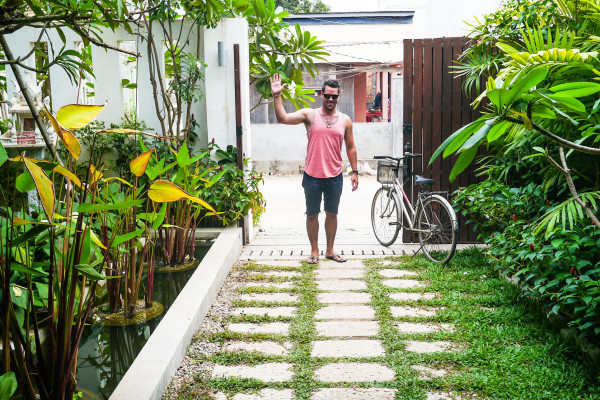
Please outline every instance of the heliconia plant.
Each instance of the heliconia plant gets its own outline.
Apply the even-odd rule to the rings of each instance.
[[[167,203],[183,199],[204,206],[209,206],[172,183],[153,182],[148,187],[138,184],[138,178],[145,175],[152,151],[146,151],[131,162],[130,169],[136,179],[132,184],[117,178],[104,177],[102,171],[91,165],[82,180],[75,175],[77,161],[81,153],[81,146],[71,130],[86,126],[103,110],[104,106],[69,105],[60,109],[55,117],[46,109],[47,117],[70,156],[65,166],[55,162],[30,158],[24,153],[10,161],[22,164],[25,170],[17,179],[16,187],[23,192],[35,190],[41,203],[39,209],[32,205],[30,214],[9,209],[0,215],[0,287],[2,295],[0,306],[0,339],[4,350],[0,364],[2,374],[13,372],[18,385],[18,394],[23,398],[50,400],[60,399],[71,400],[76,389],[76,370],[77,351],[84,327],[94,306],[100,281],[106,281],[113,289],[113,300],[129,315],[135,312],[134,305],[138,298],[143,277],[146,271],[145,304],[152,303],[153,234],[162,224]]]

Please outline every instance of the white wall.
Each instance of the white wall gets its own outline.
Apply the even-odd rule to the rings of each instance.
[[[306,155],[307,140],[304,125],[262,124],[252,124],[253,132],[252,141],[254,168],[260,172],[266,172],[286,174],[297,173],[303,168]],[[360,165],[367,161],[374,168],[373,155],[391,155],[393,145],[392,134],[392,123],[384,122],[380,123],[353,123],[354,138]],[[348,165],[344,145],[342,151],[344,166]]]
[[[216,29],[193,28],[187,46],[183,49],[188,52],[196,52],[200,38],[200,57],[207,65],[205,73],[204,97],[200,102],[192,105],[192,110],[201,127],[200,135],[200,146],[214,137],[219,145],[224,148],[228,145],[236,145],[233,47],[234,43],[240,43],[241,91],[243,123],[246,128],[244,135],[247,156],[250,156],[249,89],[249,66],[247,23],[246,19],[223,19]],[[120,123],[124,112],[121,84],[120,61],[118,52],[93,46],[92,55],[95,74],[95,104],[107,104],[97,119],[108,123]],[[108,29],[102,35],[104,42],[116,47],[119,41],[137,40],[137,50],[142,56],[138,59],[137,74],[137,111],[142,120],[157,133],[160,133],[160,124],[157,116],[147,59],[147,45],[121,28],[113,32]],[[52,105],[54,112],[64,105],[77,103],[77,82],[71,82],[67,74],[59,67],[50,68],[50,75],[52,94]],[[5,36],[15,57],[26,56],[40,32],[31,28],[24,28]],[[225,41],[228,49],[228,67],[218,67],[217,41]],[[8,99],[12,97],[15,89],[13,72],[7,67],[7,78]],[[76,41],[80,41],[79,37],[69,31],[64,31],[67,38],[67,48],[74,48]],[[54,30],[47,32],[54,47],[60,48],[61,40]],[[157,25],[154,32],[157,39],[162,44],[163,38]],[[35,73],[23,71],[30,76],[30,81],[35,83]],[[26,61],[32,68],[35,62],[32,57]],[[185,22],[185,32],[190,28],[189,22]]]

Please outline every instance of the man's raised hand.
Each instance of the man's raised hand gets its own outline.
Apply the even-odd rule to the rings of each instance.
[[[281,76],[276,73],[270,78],[272,94],[275,97],[279,97],[283,91],[287,84],[281,84]]]

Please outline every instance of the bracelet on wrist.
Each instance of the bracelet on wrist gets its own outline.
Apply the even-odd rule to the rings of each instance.
[[[279,95],[272,95],[273,98],[276,98],[281,96],[281,94],[277,94]]]
[[[358,174],[358,170],[352,170],[351,173],[353,174],[355,174],[353,173]]]

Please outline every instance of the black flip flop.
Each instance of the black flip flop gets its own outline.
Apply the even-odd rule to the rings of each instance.
[[[344,258],[339,256],[340,255],[336,255],[332,256],[327,256],[324,258],[331,260],[332,260],[339,263],[343,263],[347,261],[348,260]]]
[[[315,265],[313,264],[318,264],[318,257],[316,256],[310,256],[305,262],[308,264]]]

